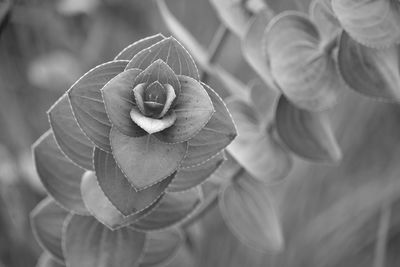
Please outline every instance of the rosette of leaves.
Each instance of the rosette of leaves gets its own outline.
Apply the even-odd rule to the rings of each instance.
[[[51,128],[34,145],[33,149],[37,171],[42,182],[51,197],[36,208],[32,215],[32,224],[38,240],[53,260],[70,267],[77,266],[154,266],[169,259],[179,245],[182,236],[174,227],[192,214],[202,201],[201,183],[211,175],[224,161],[224,149],[236,136],[235,126],[223,101],[214,90],[200,82],[197,68],[191,57],[182,45],[172,37],[166,38],[159,34],[141,40],[125,48],[114,60],[95,67],[80,78],[48,111]]]

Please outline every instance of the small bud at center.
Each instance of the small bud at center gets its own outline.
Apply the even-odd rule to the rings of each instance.
[[[157,81],[148,86],[145,90],[144,95],[144,99],[142,99],[146,102],[152,102],[156,103],[161,104],[163,105],[166,101],[167,97],[167,94],[165,88]]]

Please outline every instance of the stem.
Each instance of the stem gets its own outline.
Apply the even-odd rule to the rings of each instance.
[[[211,42],[209,49],[209,56],[208,60],[209,64],[211,64],[215,62],[219,55],[221,51],[221,50],[225,44],[229,35],[229,31],[226,26],[222,23],[221,23],[214,36]],[[200,78],[206,84],[209,78],[209,74],[205,71],[204,70]]]
[[[378,228],[377,237],[375,248],[374,267],[385,267],[386,250],[388,234],[389,229],[390,225],[391,213],[391,205],[389,204],[384,204],[381,209],[380,212],[380,219]]]

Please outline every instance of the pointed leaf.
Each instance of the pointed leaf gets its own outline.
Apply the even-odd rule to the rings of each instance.
[[[269,198],[270,193],[267,186],[254,179],[246,173],[225,187],[219,200],[219,206],[225,222],[236,236],[244,243],[259,251],[278,251],[283,248],[284,242],[280,223],[277,217],[274,206]]]
[[[180,167],[181,163],[185,156],[187,151],[187,142],[176,144],[167,144],[160,141],[158,139],[151,135],[140,137],[131,137],[121,134],[116,128],[112,128],[110,135],[111,144],[114,157],[118,165],[129,181],[136,190],[142,190],[163,180],[168,177]]]
[[[347,33],[343,32],[341,37],[338,58],[338,62],[339,70],[344,80],[351,88],[360,93],[367,96],[390,101],[400,101],[400,91],[399,86],[400,82],[399,65],[398,59],[400,50],[398,46],[378,50],[366,47],[353,40]]]
[[[194,79],[199,80],[199,76],[197,68],[191,56],[187,51],[176,39],[172,37],[168,37],[152,46],[148,48],[143,50],[134,56],[129,63],[126,68],[128,69],[133,68],[145,69],[152,64],[156,60],[160,59],[169,65],[176,75],[183,75],[191,77]]]
[[[145,215],[149,213],[156,205],[160,199],[159,198],[146,208],[136,213],[129,216],[124,216],[110,201],[104,193],[98,183],[95,173],[90,171],[87,171],[82,178],[81,190],[83,199],[87,208],[94,217],[99,221],[110,229],[115,230],[125,226],[135,221]]]
[[[139,69],[130,69],[120,73],[109,81],[101,90],[108,117],[112,125],[118,128],[119,131],[126,135],[134,137],[142,136],[148,134],[143,129],[133,122],[130,116],[130,112],[133,106],[135,106],[134,99],[133,90],[134,81],[141,72]]]
[[[107,228],[92,217],[85,217],[77,215],[73,215],[70,219],[65,228],[63,239],[63,245],[67,266],[104,267],[116,266],[121,267],[130,267],[139,266],[139,261],[144,249],[145,241],[145,234],[134,231],[128,228],[123,228],[118,230],[112,231]]]
[[[142,231],[149,231],[160,230],[178,224],[184,220],[198,207],[202,200],[202,194],[199,188],[193,188],[183,192],[178,192],[174,193],[170,192],[165,194],[165,195],[159,203],[157,207],[154,208],[150,214],[140,219],[132,224],[131,227],[134,229]]]
[[[173,192],[177,192],[186,190],[198,185],[205,181],[208,178],[218,169],[225,159],[224,153],[220,152],[219,154],[204,163],[200,165],[180,169],[168,187],[166,191]]]
[[[160,182],[140,191],[136,191],[131,185],[117,165],[112,155],[108,153],[96,148],[94,155],[94,162],[97,180],[99,185],[104,193],[110,201],[122,214],[126,216],[137,213],[153,205],[154,202],[158,201],[169,184],[176,174],[174,173],[169,177]]]
[[[176,112],[172,111],[166,114],[163,118],[159,119],[151,118],[152,117],[147,117],[140,112],[137,108],[132,108],[131,113],[130,111],[130,116],[133,121],[148,134],[156,134],[172,126],[175,122],[177,117],[176,116]]]
[[[61,205],[67,209],[80,214],[87,214],[87,211],[81,197],[80,190],[81,177],[84,172],[84,170],[74,164],[68,159],[64,155],[57,146],[53,133],[49,130],[38,139],[33,146],[34,159],[36,167],[36,170],[42,183],[50,195]]]
[[[147,235],[145,252],[141,260],[140,267],[150,267],[163,266],[171,260],[175,256],[183,241],[183,233],[179,230],[175,228],[172,228],[167,230],[147,233]]]
[[[396,1],[366,0],[332,0],[332,7],[338,19],[341,23],[344,29],[358,42],[370,47],[379,48],[391,46],[400,42],[400,3]]]
[[[313,0],[310,5],[309,13],[311,18],[320,31],[321,38],[326,41],[329,41],[332,37],[336,38],[342,28],[340,23],[336,17],[332,8],[331,0]]]
[[[100,89],[114,77],[125,69],[128,61],[111,61],[95,67],[85,74],[69,89],[68,94],[74,115],[79,125],[83,131],[95,145],[104,150],[110,152],[109,135],[111,125],[106,112],[103,101]]]
[[[292,104],[282,95],[277,105],[275,122],[277,131],[282,141],[295,153],[300,156],[313,161],[323,161],[328,162],[341,160],[342,154],[329,123],[328,118],[321,114],[299,109]]]
[[[263,40],[264,33],[270,20],[272,19],[273,15],[269,9],[265,9],[257,14],[249,23],[249,26],[245,35],[241,42],[243,54],[245,58],[250,65],[263,80],[266,85],[277,91],[275,84],[271,75],[271,71],[268,64],[267,60],[262,56],[263,54],[262,40]]]
[[[203,86],[206,90],[212,101],[215,111],[213,115],[209,121],[196,136],[189,140],[189,146],[187,154],[182,164],[182,167],[190,167],[202,164],[217,154],[223,149],[230,144],[237,135],[235,125],[229,112],[225,104],[218,94],[206,84],[202,83]]]
[[[176,100],[176,103],[173,108],[176,115],[176,121],[172,126],[154,135],[163,142],[172,143],[184,142],[189,140],[199,132],[208,122],[211,118],[214,112],[213,102],[211,100],[207,92],[201,84],[195,80],[187,76],[182,76],[178,76],[181,86],[181,91]]]
[[[45,252],[39,257],[39,259],[37,263],[36,267],[65,267],[65,265],[60,263],[52,257],[49,253]]]
[[[255,111],[258,113],[258,117],[259,117],[262,123],[270,119],[270,115],[273,114],[273,110],[280,94],[276,91],[266,86],[260,82],[255,82],[251,88],[250,99]]]
[[[58,145],[68,158],[84,169],[93,170],[92,157],[94,145],[93,144],[80,129],[73,115],[71,107],[69,103],[68,97],[65,93],[48,111],[48,115],[51,127]]]
[[[290,154],[276,141],[271,132],[267,131],[267,129],[261,128],[262,126],[259,122],[255,112],[249,105],[242,101],[238,100],[233,100],[228,102],[228,107],[237,125],[238,133],[238,137],[229,145],[227,149],[236,160],[255,178],[261,181],[271,183],[279,181],[287,176],[293,164]]]
[[[330,47],[321,47],[321,41],[318,29],[307,16],[302,13],[293,11],[288,11],[282,13],[274,18],[269,24],[264,37],[264,51],[269,61],[272,74],[276,82],[287,97],[299,107],[310,110],[323,110],[331,107],[335,105],[340,94],[341,85],[334,61],[330,54]]]
[[[34,235],[36,239],[43,249],[52,255],[58,262],[63,262],[64,256],[62,251],[61,242],[62,230],[64,221],[68,214],[68,212],[60,207],[50,198],[46,198],[40,202],[32,212],[31,215],[31,223]]]
[[[130,45],[125,48],[116,56],[114,60],[130,60],[138,53],[144,49],[145,49],[157,43],[165,38],[162,34],[158,33],[158,34],[154,35],[141,39],[138,41]]]

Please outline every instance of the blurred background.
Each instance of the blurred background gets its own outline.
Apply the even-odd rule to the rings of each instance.
[[[139,39],[160,32],[169,35],[153,1],[136,0],[14,0],[10,13],[0,26],[0,267],[23,267],[34,266],[41,250],[33,238],[29,222],[29,212],[45,195],[34,169],[30,147],[33,142],[49,128],[46,112],[55,101],[83,74],[96,65],[113,59],[116,54],[126,46]],[[400,110],[398,106],[372,102],[350,92],[343,104],[333,114],[340,146],[344,148],[344,162],[339,166],[317,165],[298,160],[288,182],[279,186],[276,191],[280,193],[277,199],[287,245],[284,251],[278,255],[259,254],[240,244],[225,226],[217,209],[206,216],[204,225],[200,230],[196,228],[191,230],[199,239],[195,247],[198,266],[306,266],[374,266],[374,259],[381,221],[387,219],[387,235],[386,266],[400,266],[399,208],[400,204],[399,166],[400,152],[396,145],[400,143]],[[175,15],[199,41],[204,47],[208,47],[220,23],[216,14],[207,0],[168,0],[168,5]],[[244,61],[240,52],[240,43],[237,37],[231,34],[218,60],[223,67],[247,84],[255,78],[255,74]],[[287,9],[307,9],[309,1],[283,1],[268,1],[277,11]],[[227,93],[221,84],[211,78],[209,84],[223,96]],[[4,9],[6,1],[0,0],[0,17]],[[193,266],[188,263],[180,263],[179,266]],[[357,107],[350,107],[353,100]]]

